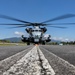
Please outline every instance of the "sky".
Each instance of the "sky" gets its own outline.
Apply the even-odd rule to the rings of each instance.
[[[1,14],[13,17],[19,19],[24,20],[30,22],[39,22],[39,23],[53,18],[66,14],[75,14],[75,0],[0,0],[0,14]],[[47,31],[46,34],[50,34],[52,39],[69,41],[70,39],[70,41],[75,40],[75,25],[58,25],[61,26],[68,27],[65,29],[61,29],[57,28],[47,27]],[[11,26],[5,26],[1,25],[0,28],[0,39],[8,38],[13,37],[18,37],[22,35],[20,34],[24,34],[26,36],[27,34],[25,30],[25,28],[19,28],[9,29],[7,28]],[[48,22],[51,23],[75,23],[75,17],[70,18],[61,20],[54,21],[52,22]],[[20,23],[20,22],[9,20],[1,18],[0,19],[0,23]]]

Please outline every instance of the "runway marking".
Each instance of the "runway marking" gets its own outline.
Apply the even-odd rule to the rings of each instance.
[[[16,53],[16,54],[9,57],[1,61],[0,62],[0,75],[4,75],[2,74],[6,71],[14,64],[24,56],[34,47],[29,47],[31,48],[28,48],[20,52]]]
[[[41,51],[38,46],[36,46],[31,50],[23,57],[12,66],[11,65],[10,69],[4,72],[3,75],[55,75],[55,73],[51,66],[49,64],[47,60],[44,56],[42,52]]]
[[[42,46],[41,49],[44,54],[53,68],[56,74],[57,75],[75,75],[75,66],[74,66],[67,61],[66,61],[63,59],[54,54],[46,49],[45,50]]]
[[[41,61],[41,65],[45,73],[42,75],[55,75],[55,73],[53,69],[48,62],[48,60],[47,60],[42,52],[38,46],[38,53],[40,61]]]

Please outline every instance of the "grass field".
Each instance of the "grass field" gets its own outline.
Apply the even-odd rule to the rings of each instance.
[[[23,46],[27,44],[24,43],[0,43],[0,46],[22,46],[23,44]]]

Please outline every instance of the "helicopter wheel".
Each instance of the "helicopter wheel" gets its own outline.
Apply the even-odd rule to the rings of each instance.
[[[30,45],[30,42],[27,42],[27,45]]]
[[[43,40],[42,45],[45,45],[45,42]]]

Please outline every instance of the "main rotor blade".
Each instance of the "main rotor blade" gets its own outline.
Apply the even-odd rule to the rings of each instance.
[[[1,25],[8,25],[13,26],[11,25],[18,26],[32,26],[32,24],[28,23],[26,24],[0,24]]]
[[[29,22],[18,19],[11,17],[4,15],[0,15],[0,18],[3,18],[16,21],[24,23],[32,23],[30,22]]]
[[[0,24],[1,25],[27,25],[25,24]]]
[[[64,27],[56,26],[46,26],[49,27],[58,28],[62,28],[63,29],[68,27]]]
[[[14,27],[7,27],[10,28],[17,28],[26,27],[28,26],[18,26]]]
[[[45,26],[50,25],[75,25],[75,23],[56,23],[52,24],[44,24]]]
[[[51,19],[40,23],[45,23],[54,21],[64,19],[72,17],[75,17],[75,15],[73,14],[68,14],[64,15]]]

